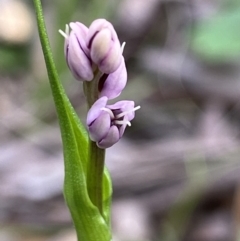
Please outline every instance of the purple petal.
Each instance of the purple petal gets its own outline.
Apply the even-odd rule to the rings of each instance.
[[[100,115],[102,111],[101,108],[106,107],[106,106],[108,99],[106,96],[102,96],[104,97],[99,98],[92,106],[89,110],[87,116],[87,124],[88,126]]]
[[[87,37],[87,46],[90,50],[92,61],[97,64],[101,72],[108,74],[112,73],[117,70],[121,62],[122,51],[118,37],[115,30],[110,22],[109,22],[104,19],[100,19],[93,21],[89,28],[89,31]]]
[[[127,126],[127,124],[123,124],[119,126],[119,131],[120,139],[122,137]],[[127,115],[123,117],[123,120],[126,121],[130,121],[127,116]]]
[[[105,112],[102,112],[92,124],[88,127],[89,131],[89,135],[91,140],[97,142],[103,139],[107,134],[110,128],[111,120],[109,113]]]
[[[112,42],[111,37],[111,33],[109,29],[102,29],[104,30],[100,31],[94,36],[91,47],[91,57],[94,63],[98,64],[103,61],[103,60],[107,55],[109,51],[111,48]]]
[[[85,53],[88,57],[90,56],[89,49],[87,47],[87,42],[86,42],[87,40],[88,28],[83,24],[79,22],[71,22],[69,25],[73,32],[76,34],[78,41],[79,42],[81,47]]]
[[[118,69],[114,72],[108,75],[107,79],[105,80],[102,88],[100,92],[100,96],[106,96],[110,99],[113,99],[119,96],[126,85],[127,81],[127,72],[124,59],[122,56],[122,60],[121,64]]]
[[[122,52],[120,44],[118,40],[111,42],[111,47],[107,54],[108,55],[105,55],[101,62],[98,63],[100,71],[104,73],[108,74],[112,73],[117,70],[117,69],[120,65],[122,60]]]
[[[87,38],[88,47],[90,47],[90,46],[92,39],[96,33],[100,31],[105,28],[107,28],[111,31],[112,39],[113,41],[118,40],[118,38],[116,32],[113,27],[111,23],[104,19],[98,19],[94,21],[93,21],[89,27],[89,30]]]
[[[133,110],[134,108],[134,103],[135,105],[134,101],[130,101],[127,100],[123,101],[119,101],[112,105],[107,105],[106,107],[114,111],[115,110],[119,110],[120,113],[127,111]],[[132,111],[127,114],[126,115],[128,119],[126,120],[130,121],[134,118],[135,114],[135,113],[136,112]]]
[[[98,147],[104,149],[110,147],[119,141],[120,137],[119,135],[119,131],[117,127],[115,126],[111,126],[111,127],[108,132],[107,136],[104,137],[101,141],[97,142]]]
[[[123,121],[130,121],[134,118],[135,114],[135,111],[131,111],[132,110],[134,109],[134,101],[129,101],[125,100],[127,101],[119,101],[112,105],[107,105],[106,107],[112,110],[116,116],[117,115],[123,113],[123,112],[128,112],[122,118],[123,118]],[[122,125],[118,125],[119,130],[119,134],[120,138],[121,138],[127,126],[127,124],[120,124]]]
[[[93,73],[91,63],[87,56],[86,55],[83,51],[79,43],[75,33],[72,31],[68,39],[68,43],[67,60],[69,67],[76,79],[81,80],[85,80],[89,81],[93,79]]]

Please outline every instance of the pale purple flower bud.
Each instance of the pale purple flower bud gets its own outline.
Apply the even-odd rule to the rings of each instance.
[[[72,73],[77,80],[83,80],[90,81],[92,80],[94,76],[92,66],[92,62],[90,58],[90,53],[86,43],[88,28],[84,25],[81,23],[78,22],[74,23],[70,23],[71,32],[69,34],[69,27],[67,24],[65,34],[62,30],[58,31],[65,37],[65,43],[64,50],[67,63]]]
[[[121,62],[122,58],[122,52],[119,40],[117,35],[111,23],[103,19],[98,19],[93,21],[89,28],[89,31],[87,37],[87,45],[90,50],[90,55],[92,60],[99,68],[101,72],[108,74],[112,73],[117,70]]]
[[[120,101],[112,105],[107,105],[108,98],[105,95],[95,102],[88,112],[87,119],[87,124],[89,132],[90,139],[96,142],[98,146],[103,149],[110,147],[119,141],[123,134],[127,125],[131,126],[130,121],[134,118],[136,110],[140,108],[140,106],[134,107],[134,101]]]
[[[100,78],[99,83],[99,95],[100,97],[105,96],[109,98],[107,99],[113,99],[119,96],[126,85],[127,81],[127,72],[125,62],[123,57],[120,65],[116,71],[110,74],[105,74]]]

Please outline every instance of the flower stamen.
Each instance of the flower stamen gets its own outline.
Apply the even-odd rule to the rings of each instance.
[[[67,24],[66,23],[65,32],[60,29],[58,30],[61,35],[66,39],[69,37],[69,25]]]
[[[126,43],[127,42],[123,42],[121,46],[121,49],[122,53],[123,53]]]
[[[115,119],[114,124],[121,125],[125,125],[125,124],[129,126],[131,126],[131,125],[130,121],[118,120],[116,120]]]
[[[114,115],[112,111],[109,109],[105,107],[101,108],[101,110],[108,112],[111,118],[114,119]]]
[[[142,107],[138,106],[130,110],[125,111],[117,115],[116,116],[117,120],[118,119],[124,116],[129,113],[133,112],[141,108]]]

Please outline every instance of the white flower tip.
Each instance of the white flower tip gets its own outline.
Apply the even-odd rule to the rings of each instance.
[[[99,110],[107,111],[105,112],[109,113],[110,117],[113,119],[114,118],[114,114],[113,113],[109,108],[103,107]]]
[[[130,121],[122,120],[124,121],[120,120],[115,120],[114,123],[118,125],[126,125],[131,126],[131,125]]]
[[[138,106],[134,108],[133,111],[139,110],[141,107],[142,106]]]
[[[67,35],[68,37],[69,35],[69,25],[67,23],[65,27],[65,32]]]
[[[66,23],[65,32],[60,29],[58,31],[66,40],[69,36],[69,25],[67,24]]]
[[[123,42],[121,48],[122,53],[123,53],[126,43],[127,42]]]
[[[116,114],[116,118],[120,118],[124,116],[129,113],[134,112],[142,107],[138,106],[130,110],[125,111],[117,115]]]
[[[68,37],[68,35],[60,29],[58,31],[66,40]]]
[[[127,121],[126,124],[130,127],[131,126],[131,122],[129,121]]]

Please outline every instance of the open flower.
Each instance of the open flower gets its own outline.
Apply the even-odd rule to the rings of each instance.
[[[125,100],[126,101],[119,101],[112,105],[107,105],[108,98],[105,95],[95,102],[88,112],[87,119],[87,124],[89,132],[90,139],[96,142],[99,147],[104,149],[110,147],[119,141],[123,134],[127,125],[131,126],[130,122],[135,116],[135,111],[140,108],[140,106],[134,107],[134,102]]]
[[[98,19],[93,21],[89,28],[89,31],[87,37],[87,45],[90,51],[90,55],[93,62],[97,65],[101,72],[108,74],[112,73],[117,70],[121,63],[122,59],[122,52],[120,43],[117,35],[115,30],[110,22],[109,22],[104,19]]]
[[[65,39],[65,43],[64,50],[67,63],[72,73],[77,80],[82,80],[91,81],[94,77],[93,73],[92,62],[90,58],[90,55],[89,50],[87,47],[86,41],[87,37],[88,29],[84,24],[78,22],[74,23],[70,23],[69,25],[66,25],[66,29],[64,33],[62,30],[58,31],[63,35]],[[69,26],[72,30],[69,34]]]

